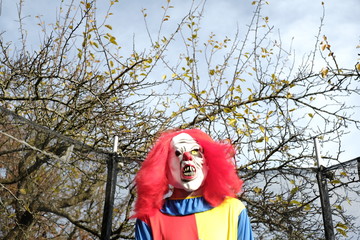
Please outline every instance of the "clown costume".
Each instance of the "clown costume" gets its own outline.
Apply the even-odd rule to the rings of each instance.
[[[249,218],[244,204],[236,198],[236,194],[241,190],[242,182],[236,174],[233,158],[235,153],[233,146],[228,143],[214,141],[210,136],[198,129],[185,129],[187,130],[170,131],[163,133],[159,138],[143,163],[136,177],[136,183],[138,196],[135,206],[135,213],[136,223],[135,236],[136,240],[252,240],[253,236]],[[163,197],[169,193],[169,188],[173,189],[170,196],[166,198]]]

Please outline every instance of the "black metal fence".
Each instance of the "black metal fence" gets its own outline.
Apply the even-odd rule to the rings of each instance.
[[[257,239],[360,239],[360,179],[359,174],[360,162],[360,158],[356,158],[351,160],[336,164],[329,167],[294,168],[265,170],[261,171],[251,170],[242,170],[239,175],[250,176],[246,181],[244,186],[245,192],[243,197],[246,202],[250,214]],[[328,202],[328,206],[323,204],[323,201]]]

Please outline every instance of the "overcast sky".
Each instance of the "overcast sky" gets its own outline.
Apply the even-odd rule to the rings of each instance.
[[[263,15],[269,17],[270,25],[274,25],[274,35],[280,33],[283,44],[290,46],[291,40],[299,64],[303,55],[314,49],[315,39],[319,28],[323,7],[320,0],[270,0],[268,5],[263,8]],[[322,34],[327,36],[340,66],[349,68],[354,66],[359,59],[360,48],[355,48],[359,45],[360,33],[360,0],[324,0],[325,5],[325,19]],[[141,9],[146,8],[150,19],[157,21],[162,13],[160,6],[165,4],[166,0],[120,0],[120,4],[115,5],[113,10],[114,16],[111,20],[115,35],[120,43],[126,44],[135,35],[137,44],[141,45],[142,41],[146,36]],[[237,28],[244,28],[252,16],[253,12],[252,0],[207,0],[203,27],[205,31],[214,32],[218,35],[233,37]],[[23,15],[27,17],[25,22],[28,30],[28,39],[35,42],[41,35],[36,24],[39,20],[34,17],[40,14],[47,23],[54,22],[56,14],[56,9],[60,1],[52,0],[25,0],[25,7]],[[3,36],[6,40],[18,41],[17,28],[17,8],[18,0],[1,0],[0,32],[6,32]],[[360,156],[360,149],[358,145],[358,131],[348,135],[345,139],[345,147],[346,153],[342,155],[344,161]],[[191,4],[191,0],[172,0],[171,4],[175,6],[171,11],[172,20],[181,19]],[[107,2],[107,0],[100,0],[97,7],[101,9],[100,2]],[[360,104],[360,98],[350,100]],[[318,66],[319,72],[322,66]]]
[[[263,8],[263,15],[269,17],[270,25],[274,25],[275,33],[279,30],[281,34],[283,42],[290,42],[293,37],[293,44],[300,53],[312,50],[322,14],[321,0],[272,0],[268,5]],[[325,0],[325,24],[323,28],[323,32],[328,38],[341,63],[352,62],[356,61],[359,50],[355,48],[359,44],[360,29],[359,31],[360,19],[359,15],[360,9],[360,0]],[[252,9],[251,0],[207,0],[204,22],[206,27],[210,31],[230,36],[233,35],[237,25],[241,27],[249,22],[252,15]],[[120,0],[120,4],[115,5],[113,11],[115,16],[111,20],[115,29],[121,30],[121,34],[131,36],[134,31],[139,37],[143,33],[144,27],[142,15],[140,10],[146,7],[150,18],[155,15],[159,15],[162,13],[160,7],[167,2],[163,0]],[[25,4],[23,16],[27,16],[26,21],[28,25],[34,25],[39,21],[34,17],[41,14],[46,21],[53,22],[55,18],[56,8],[59,4],[60,0],[24,0]],[[1,0],[0,30],[9,33],[14,32],[18,26],[16,22],[18,0]],[[172,18],[181,18],[190,5],[192,1],[188,0],[172,0],[171,4],[175,6],[171,11]],[[107,2],[107,0],[98,1],[98,8],[101,8],[101,2]]]

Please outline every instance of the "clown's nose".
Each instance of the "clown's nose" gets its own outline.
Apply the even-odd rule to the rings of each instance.
[[[184,152],[183,157],[183,161],[193,160],[192,159],[192,155],[188,152]]]

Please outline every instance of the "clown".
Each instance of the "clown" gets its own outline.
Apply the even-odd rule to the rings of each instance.
[[[135,206],[136,227],[135,236],[137,240],[253,240],[250,222],[245,207],[242,202],[234,197],[241,190],[242,182],[236,174],[233,158],[235,152],[232,145],[215,141],[209,136],[200,130],[196,129],[183,130],[166,132],[161,135],[143,163],[136,177],[136,181],[138,196]],[[169,194],[168,198],[163,197]]]

